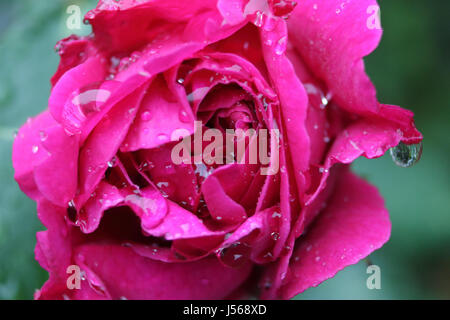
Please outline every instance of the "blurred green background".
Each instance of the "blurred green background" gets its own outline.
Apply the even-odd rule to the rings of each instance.
[[[425,1],[421,0],[379,0],[383,25],[385,32],[380,47],[366,60],[368,72],[376,85],[380,102],[400,105],[416,112],[416,124],[425,137],[423,158],[416,166],[406,169],[395,166],[388,155],[376,160],[361,159],[356,162],[354,169],[378,187],[385,198],[393,223],[392,237],[389,243],[370,257],[372,263],[381,267],[381,290],[369,290],[366,286],[366,261],[350,267],[333,278],[301,295],[300,299],[450,299],[450,163],[449,122],[450,114],[450,24],[448,18],[450,11],[450,0]],[[14,132],[31,116],[37,114],[46,107],[50,87],[49,80],[56,69],[59,60],[52,48],[58,40],[72,33],[66,28],[67,6],[74,4],[79,5],[84,13],[95,6],[94,0],[53,0],[49,1],[21,0],[16,1],[0,0],[0,212],[0,299],[31,299],[35,290],[41,286],[48,276],[34,260],[35,233],[43,228],[36,217],[35,204],[21,193],[13,178],[11,162],[11,148]],[[83,25],[81,30],[74,30],[79,34],[89,34],[89,28]]]

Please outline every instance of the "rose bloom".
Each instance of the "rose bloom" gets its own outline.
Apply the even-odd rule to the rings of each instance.
[[[375,89],[365,72],[363,58],[376,48],[382,33],[370,8],[378,8],[375,0],[301,0],[298,4],[288,0],[193,0],[121,1],[103,0],[85,16],[94,32],[86,37],[72,36],[59,42],[56,48],[62,59],[52,81],[52,88],[47,111],[27,121],[18,133],[13,146],[15,177],[22,190],[37,203],[37,213],[47,230],[37,234],[36,259],[49,273],[49,279],[35,295],[36,299],[228,299],[259,297],[263,299],[289,299],[333,276],[345,267],[356,263],[384,244],[390,236],[390,221],[382,199],[376,189],[350,171],[349,166],[357,157],[377,158],[400,143],[407,145],[419,143],[423,138],[414,126],[412,113],[397,106],[379,104]],[[170,138],[176,130],[194,135],[194,121],[202,121],[203,129],[279,129],[280,138],[279,157],[279,171],[273,175],[261,175],[262,164],[233,163],[220,165],[173,163],[170,153],[177,142]],[[72,272],[80,269],[79,287]]]

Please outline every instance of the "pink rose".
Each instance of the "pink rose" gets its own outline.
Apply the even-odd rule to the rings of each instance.
[[[24,193],[36,201],[38,215],[48,230],[37,233],[36,258],[49,273],[49,279],[36,294],[36,299],[204,299],[247,298],[257,290],[263,299],[287,299],[333,276],[344,267],[355,263],[383,245],[390,236],[390,221],[382,199],[376,189],[350,172],[349,165],[358,157],[376,158],[400,143],[405,146],[419,143],[423,138],[414,126],[412,113],[399,107],[379,103],[373,86],[364,70],[363,58],[376,48],[382,33],[377,23],[376,0],[321,1],[257,0],[201,0],[119,1],[104,0],[85,17],[93,27],[93,35],[85,37],[70,36],[56,45],[62,61],[52,80],[53,86],[47,111],[28,121],[19,131],[12,148],[15,177]],[[280,148],[270,146],[270,166],[274,166],[274,156],[279,155],[278,169],[271,175],[260,174],[264,165],[243,163],[207,164],[173,163],[172,150],[180,142],[172,136],[177,131],[184,138],[194,134],[194,121],[201,121],[205,130],[248,129],[279,130]]]

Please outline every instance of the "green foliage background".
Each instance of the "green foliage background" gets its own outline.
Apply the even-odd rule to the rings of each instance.
[[[409,299],[450,298],[450,182],[449,166],[450,146],[449,141],[450,61],[450,25],[448,18],[450,11],[450,0],[399,0],[393,1],[379,0],[385,32],[381,45],[366,61],[368,72],[377,86],[379,99],[385,103],[401,105],[416,112],[416,123],[425,136],[424,153],[420,163],[409,169],[395,167],[388,155],[376,160],[359,159],[353,168],[378,187],[385,198],[393,223],[392,237],[388,244],[369,258],[382,269],[382,290],[368,290],[366,286],[367,275],[365,261],[350,267],[318,287],[307,291],[298,299]],[[37,114],[46,107],[50,87],[49,80],[58,65],[58,57],[52,49],[56,42],[70,33],[64,25],[67,17],[66,8],[72,4],[78,4],[84,13],[94,7],[94,0],[53,0],[49,1],[21,0],[16,1],[0,0],[0,235],[0,299],[31,299],[35,289],[40,287],[48,277],[34,259],[35,232],[43,228],[36,217],[35,204],[21,193],[13,178],[11,162],[11,147],[14,133],[28,118]],[[84,26],[80,33],[89,33],[89,28]]]

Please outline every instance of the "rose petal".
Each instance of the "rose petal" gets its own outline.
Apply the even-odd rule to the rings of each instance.
[[[156,227],[145,229],[145,232],[155,237],[163,237],[167,240],[188,239],[193,238],[204,237],[223,234],[223,232],[215,232],[208,229],[199,218],[192,213],[182,208],[176,204],[168,200],[169,210],[167,215],[164,219],[161,224]]]
[[[339,271],[349,265],[354,264],[382,246],[389,239],[391,227],[387,211],[384,206],[384,202],[376,189],[360,178],[347,171],[344,176],[340,177],[335,193],[328,207],[319,217],[313,226],[294,251],[289,266],[289,270],[280,292],[282,297],[286,299],[290,298],[312,286],[316,286],[321,282],[332,277]]]
[[[61,58],[58,69],[50,81],[54,87],[61,77],[71,69],[83,63],[88,59],[98,53],[95,48],[93,43],[89,37],[81,37],[74,35],[72,35],[58,42],[55,48],[59,54]]]
[[[213,176],[210,176],[203,182],[202,187],[202,191],[211,216],[218,221],[223,221],[223,223],[233,224],[238,223],[244,220],[247,216],[245,211],[243,207],[232,199],[225,193],[224,189],[217,178]]]

